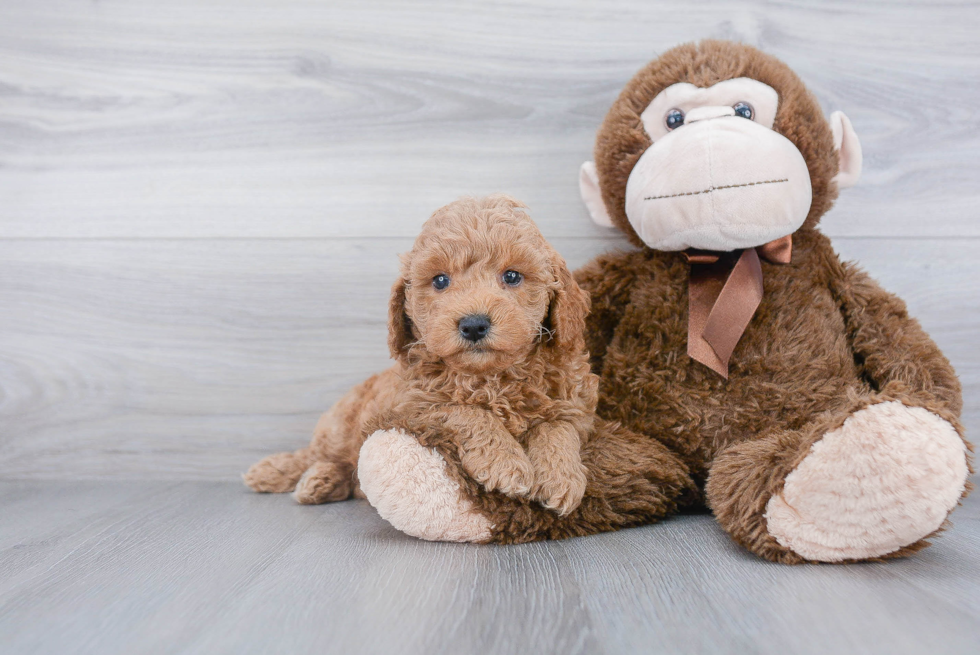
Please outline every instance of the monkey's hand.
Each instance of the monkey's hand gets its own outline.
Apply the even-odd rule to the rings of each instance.
[[[531,429],[528,434],[528,455],[534,471],[534,482],[531,489],[531,497],[550,509],[557,511],[559,515],[565,516],[578,507],[585,492],[587,484],[586,469],[582,463],[580,455],[581,439],[576,429],[568,422],[559,420],[540,424]]]

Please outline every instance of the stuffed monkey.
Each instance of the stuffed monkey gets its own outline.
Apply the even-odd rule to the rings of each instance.
[[[719,40],[675,47],[642,69],[616,99],[597,135],[594,163],[583,164],[579,183],[593,220],[621,230],[638,249],[601,255],[578,272],[575,279],[593,296],[586,332],[593,370],[601,379],[598,413],[606,425],[583,458],[591,480],[580,509],[562,518],[534,503],[485,492],[462,472],[455,454],[439,447],[438,431],[405,424],[371,436],[361,450],[361,481],[368,498],[396,527],[407,506],[481,528],[454,534],[458,540],[514,542],[611,530],[631,522],[603,519],[597,510],[628,508],[632,485],[643,486],[631,509],[649,522],[680,508],[706,505],[732,539],[757,555],[776,562],[836,562],[899,557],[923,548],[967,491],[971,448],[962,435],[960,386],[951,365],[901,302],[852,264],[842,263],[817,225],[842,188],[855,183],[861,168],[861,147],[848,119],[837,111],[827,121],[816,100],[785,64],[751,47]],[[392,491],[391,479],[412,480],[412,467],[392,468],[409,451],[435,459],[442,478],[423,481],[442,501],[435,509],[422,493],[409,499]]]

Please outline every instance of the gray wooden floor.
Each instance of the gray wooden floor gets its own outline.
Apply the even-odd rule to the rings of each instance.
[[[682,517],[659,526],[568,542],[509,548],[477,548],[415,542],[393,532],[363,503],[300,509],[287,498],[250,496],[236,479],[259,456],[303,444],[320,412],[353,384],[388,364],[385,342],[386,298],[401,253],[432,210],[460,195],[505,191],[527,201],[544,233],[574,266],[625,242],[591,223],[577,196],[577,166],[590,157],[596,128],[621,87],[640,66],[673,44],[705,37],[733,38],[758,45],[792,65],[829,111],[844,109],[863,141],[866,173],[822,222],[839,251],[903,297],[953,362],[964,383],[964,424],[975,441],[980,427],[980,262],[971,249],[980,243],[980,8],[977,2],[653,1],[526,0],[521,2],[237,0],[0,0],[0,480],[0,608],[0,652],[507,652],[958,652],[979,641],[980,508],[970,499],[936,547],[908,561],[870,566],[780,568],[754,560],[732,546],[706,516]]]
[[[0,483],[4,500],[0,536],[0,651],[96,653],[718,653],[976,653],[980,633],[980,505],[975,498],[958,511],[955,528],[917,558],[884,564],[783,566],[764,563],[735,547],[709,516],[679,516],[663,524],[563,542],[496,547],[421,542],[396,532],[363,500],[316,507],[294,505],[287,496],[261,496],[228,482],[22,482]]]

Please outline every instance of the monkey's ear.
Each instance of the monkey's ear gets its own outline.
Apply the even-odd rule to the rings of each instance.
[[[579,181],[580,193],[583,200],[588,209],[591,216],[595,223],[604,227],[614,227],[603,201],[600,189],[596,166],[591,160],[583,163],[580,169]]]
[[[830,121],[835,147],[838,152],[839,164],[839,171],[834,180],[839,188],[845,188],[853,186],[857,181],[861,173],[863,157],[861,145],[850,121],[843,112],[835,111],[830,115]]]
[[[569,354],[576,354],[585,349],[584,333],[586,317],[589,311],[591,303],[589,294],[580,287],[574,279],[564,259],[553,249],[551,255],[553,269],[558,284],[551,301],[546,320],[553,331],[551,344]]]
[[[406,302],[406,281],[400,277],[392,287],[389,305],[388,338],[388,343],[392,359],[403,360],[406,356],[408,347],[414,340],[412,328],[412,322],[406,312],[405,306]]]

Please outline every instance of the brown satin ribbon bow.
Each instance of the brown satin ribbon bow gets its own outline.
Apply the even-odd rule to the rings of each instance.
[[[690,250],[683,252],[690,264],[689,289],[688,352],[690,357],[707,366],[722,376],[728,379],[728,362],[735,347],[747,327],[760,303],[763,295],[763,283],[760,256],[773,264],[790,264],[792,254],[792,236],[788,235],[757,247],[744,250],[732,265],[736,253]]]

